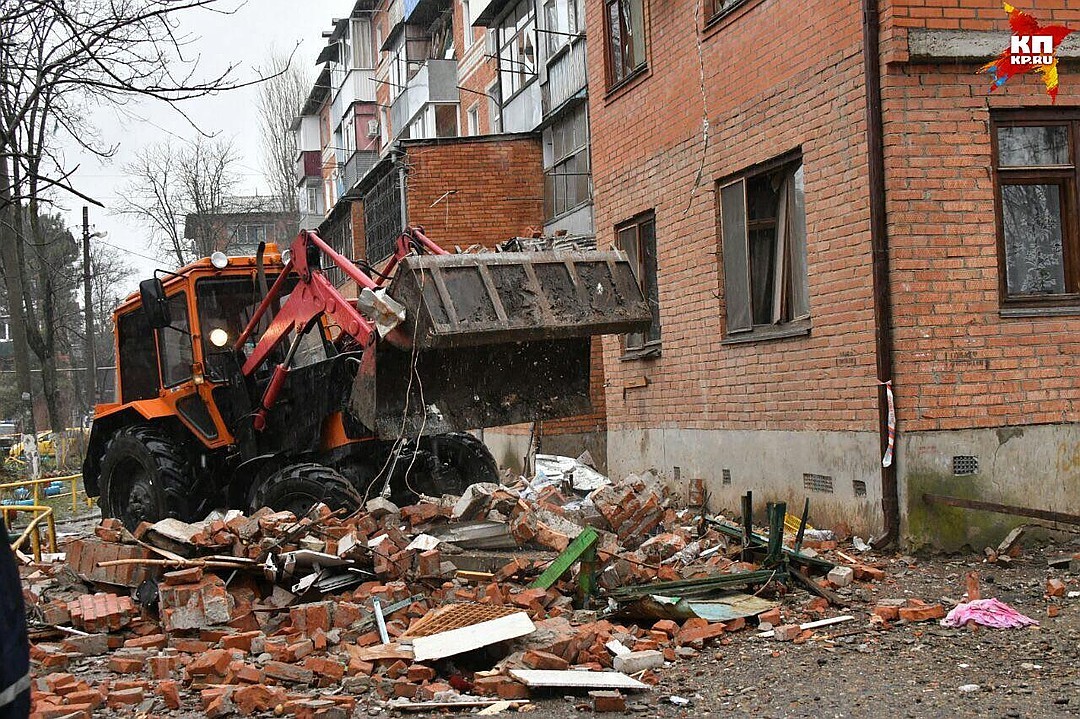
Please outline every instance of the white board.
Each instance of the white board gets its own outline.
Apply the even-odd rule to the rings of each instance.
[[[646,690],[651,686],[620,672],[604,671],[600,672],[579,670],[533,670],[511,669],[510,676],[531,687],[551,687]]]
[[[452,630],[424,637],[417,637],[412,640],[415,662],[442,658],[459,654],[503,641],[527,635],[535,631],[535,625],[525,612],[518,612],[507,616]]]

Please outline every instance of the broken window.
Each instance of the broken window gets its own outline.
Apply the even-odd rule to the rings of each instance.
[[[501,97],[504,104],[508,102],[537,77],[536,64],[537,60],[535,30],[535,17],[533,4],[527,0],[521,0],[509,14],[499,23],[498,34],[499,50],[498,54],[499,74],[501,85]]]
[[[621,225],[616,228],[618,245],[627,255],[646,301],[651,309],[652,323],[648,331],[624,335],[624,349],[627,356],[638,357],[659,354],[661,331],[657,277],[657,255],[654,211],[648,211]]]
[[[609,88],[618,85],[646,67],[646,54],[644,13],[643,0],[605,0],[605,21],[607,37],[607,78]]]
[[[723,181],[718,189],[722,246],[724,290],[728,336],[775,336],[777,326],[792,325],[788,329],[808,329],[809,297],[807,274],[804,182],[801,156],[795,155],[755,168],[732,180]]]
[[[1080,165],[1077,137],[1080,132],[1080,115],[1056,112],[1043,115],[1009,112],[996,115],[993,127],[993,141],[1002,302],[1007,305],[1033,307],[1080,305],[1080,225],[1078,220]]]

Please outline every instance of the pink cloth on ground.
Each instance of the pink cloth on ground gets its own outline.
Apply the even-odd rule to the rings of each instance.
[[[940,624],[947,627],[961,627],[971,620],[980,625],[996,628],[1019,628],[1031,625],[1038,625],[1038,622],[1020,613],[1010,606],[994,598],[962,603],[953,608]]]

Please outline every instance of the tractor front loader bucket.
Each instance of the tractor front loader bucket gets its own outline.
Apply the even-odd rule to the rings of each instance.
[[[406,320],[364,357],[355,381],[350,403],[353,414],[377,434],[387,438],[495,426],[583,414],[589,411],[591,336],[644,331],[651,323],[651,313],[624,253],[617,251],[564,252],[549,251],[410,256],[402,261],[387,294],[406,307]]]

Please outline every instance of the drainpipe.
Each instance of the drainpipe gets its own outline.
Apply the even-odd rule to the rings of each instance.
[[[868,178],[875,334],[876,371],[880,382],[891,381],[893,374],[893,346],[886,207],[886,192],[884,176],[884,155],[879,42],[879,0],[861,0],[866,111]],[[872,542],[876,549],[897,543],[899,537],[899,497],[896,473],[896,459],[894,453],[893,461],[881,470],[882,505],[885,534]],[[885,385],[878,386],[878,405],[880,445],[880,456],[884,456],[888,443],[888,402]]]

